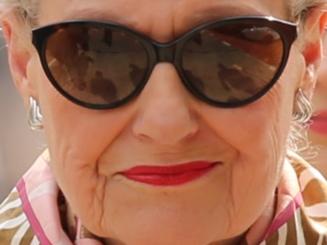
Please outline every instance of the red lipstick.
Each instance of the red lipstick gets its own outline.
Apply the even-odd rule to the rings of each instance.
[[[213,169],[219,162],[200,162],[193,162],[182,164],[170,166],[147,166],[143,165],[134,167],[128,170],[119,173],[127,178],[134,181],[148,184],[152,185],[163,186],[167,186],[180,185],[194,180],[199,178]]]
[[[327,136],[327,110],[323,111],[321,111],[316,114],[316,115],[312,117],[312,121],[313,121],[310,127],[311,130],[319,134]]]

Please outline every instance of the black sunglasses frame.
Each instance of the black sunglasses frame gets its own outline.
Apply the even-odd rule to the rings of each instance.
[[[232,17],[214,21],[200,25],[194,28],[180,37],[168,43],[160,43],[151,39],[144,35],[117,23],[92,20],[72,20],[56,23],[41,27],[32,30],[32,42],[37,51],[43,68],[45,73],[52,84],[62,95],[74,103],[87,108],[99,110],[100,109],[111,109],[116,108],[127,103],[140,94],[147,82],[156,64],[160,62],[168,62],[174,65],[185,87],[196,97],[202,101],[214,106],[224,108],[234,108],[244,106],[257,100],[268,92],[278,80],[284,69],[287,63],[291,47],[293,43],[296,39],[298,34],[298,25],[287,21],[277,19],[273,17],[261,16],[242,16],[238,17]],[[82,101],[72,96],[61,87],[53,76],[47,64],[46,53],[47,41],[51,35],[61,28],[72,24],[97,26],[125,32],[140,42],[146,52],[147,58],[147,70],[142,80],[131,94],[121,100],[108,104],[95,104]],[[233,23],[253,23],[272,28],[275,31],[280,35],[283,45],[283,53],[281,61],[275,75],[269,83],[259,92],[246,100],[229,103],[216,101],[209,98],[195,87],[191,82],[189,82],[182,67],[182,57],[184,45],[188,41],[197,33],[204,29],[223,26]]]

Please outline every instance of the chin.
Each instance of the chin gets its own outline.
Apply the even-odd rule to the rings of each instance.
[[[193,211],[193,216],[190,212],[184,214],[182,210],[179,211],[159,208],[156,213],[140,213],[137,218],[134,213],[130,213],[120,219],[111,220],[109,229],[107,234],[101,237],[110,237],[114,240],[121,241],[117,244],[132,245],[209,245],[216,241],[225,240],[230,237],[236,237],[237,232],[232,232],[225,227],[228,222],[223,222],[224,218],[222,216],[220,221],[214,214],[214,219],[209,216],[203,215],[198,215],[196,211]]]

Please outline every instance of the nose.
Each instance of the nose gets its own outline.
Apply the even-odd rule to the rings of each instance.
[[[192,105],[194,99],[185,88],[176,70],[172,64],[168,63],[159,63],[155,67],[147,84],[138,99],[139,106],[138,108],[138,112],[133,124],[133,134],[139,139],[149,142],[164,145],[175,145],[192,137],[198,132],[199,128],[198,122],[195,113],[192,109]]]

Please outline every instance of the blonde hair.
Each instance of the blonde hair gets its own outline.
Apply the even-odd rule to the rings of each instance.
[[[36,22],[37,19],[38,5],[41,0],[0,0],[0,8],[4,11],[12,9],[14,9],[19,16],[23,17],[26,22],[32,25],[34,25],[37,21]]]
[[[327,4],[327,0],[292,0],[292,1],[290,4],[290,9],[291,15],[294,19],[295,18],[303,17],[307,11],[308,10],[315,7],[322,6],[320,7],[325,7]]]

